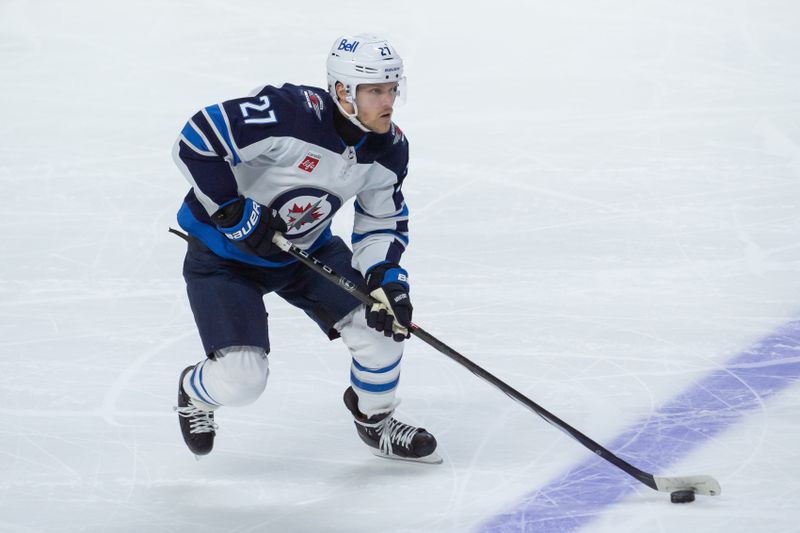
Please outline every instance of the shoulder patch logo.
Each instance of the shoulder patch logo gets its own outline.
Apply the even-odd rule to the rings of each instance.
[[[298,168],[308,173],[312,173],[321,160],[321,155],[312,152],[308,152],[304,159],[299,163]]]
[[[404,134],[400,128],[392,122],[391,127],[391,132],[394,136],[393,141],[393,145],[398,143],[404,140]]]
[[[307,111],[311,111],[315,113],[317,117],[321,122],[322,118],[322,112],[324,109],[324,102],[315,92],[310,90],[304,89],[302,92],[304,96],[307,109]]]

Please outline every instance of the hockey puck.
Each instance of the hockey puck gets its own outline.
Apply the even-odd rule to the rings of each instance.
[[[670,497],[672,503],[689,503],[695,501],[695,494],[693,490],[679,490],[671,493]]]

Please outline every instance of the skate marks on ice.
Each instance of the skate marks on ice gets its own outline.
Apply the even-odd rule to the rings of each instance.
[[[800,380],[800,319],[785,325],[662,406],[649,417],[635,424],[614,439],[608,448],[643,469],[659,475],[671,475],[670,467],[687,454],[720,434],[755,409],[764,409],[766,400]],[[592,457],[579,464],[548,485],[526,496],[516,508],[493,518],[480,529],[484,533],[506,531],[569,532],[578,530],[600,515],[611,505],[638,490],[644,490],[638,482],[598,458]]]

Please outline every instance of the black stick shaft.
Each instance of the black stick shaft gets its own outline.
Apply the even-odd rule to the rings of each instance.
[[[475,375],[486,381],[554,426],[563,431],[594,453],[654,490],[658,490],[654,476],[632,465],[614,454],[584,434],[560,419],[518,391],[421,328],[412,323],[409,329],[411,333],[438,351],[466,368]],[[276,235],[274,241],[284,251],[288,253],[313,270],[352,295],[367,306],[376,303],[370,296],[359,290],[355,284],[337,273],[332,269],[304,251],[292,244],[282,236]]]

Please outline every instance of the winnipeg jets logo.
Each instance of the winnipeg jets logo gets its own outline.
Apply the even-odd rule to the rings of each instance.
[[[295,202],[288,212],[288,226],[290,230],[297,228],[302,228],[303,225],[313,222],[323,217],[324,215],[319,206],[327,200],[328,195],[327,194],[313,204],[309,203],[304,207],[298,206]]]
[[[278,211],[279,215],[287,222],[288,230],[285,235],[289,239],[301,237],[307,234],[327,225],[332,217],[342,204],[342,200],[331,192],[316,188],[304,187],[287,191],[279,195],[276,199],[272,201],[270,207]]]

